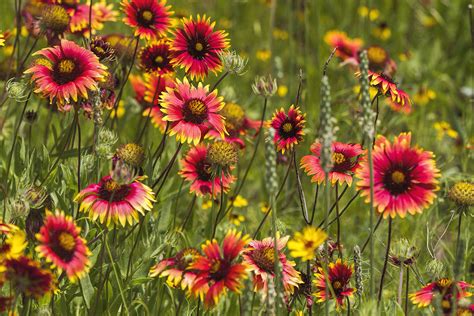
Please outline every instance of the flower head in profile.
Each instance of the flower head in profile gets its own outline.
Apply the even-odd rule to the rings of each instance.
[[[472,294],[469,290],[473,288],[473,285],[463,281],[457,281],[447,278],[441,278],[426,285],[418,291],[409,295],[411,302],[421,308],[434,304],[435,297],[439,297],[441,300],[441,308],[444,315],[451,315],[454,303],[453,299],[455,287],[457,292],[456,301],[458,304],[460,299],[471,296]]]
[[[282,108],[274,113],[272,119],[269,123],[270,126],[275,129],[274,143],[276,144],[278,151],[284,152],[293,148],[293,146],[297,144],[303,140],[305,119],[305,115],[299,110],[299,108],[292,105],[289,109],[287,114],[283,108]]]
[[[170,43],[166,39],[162,39],[158,41],[153,41],[146,46],[141,49],[139,56],[139,64],[142,69],[149,73],[160,74],[168,74],[174,72],[173,65],[171,61]]]
[[[210,72],[216,73],[222,69],[222,63],[219,54],[229,47],[229,43],[226,31],[214,31],[215,22],[211,22],[210,18],[198,15],[197,19],[189,18],[183,18],[180,26],[174,32],[174,38],[171,47],[174,57],[172,62],[184,69],[191,78],[203,79]]]
[[[60,273],[64,271],[72,283],[86,274],[89,270],[90,266],[90,262],[89,258],[91,254],[84,239],[80,235],[80,228],[77,227],[72,217],[64,215],[64,212],[56,211],[55,214],[48,212],[47,213],[44,223],[36,237],[40,244],[35,248],[40,257],[44,257],[51,264],[53,268],[57,268]]]
[[[326,291],[327,284],[326,283],[326,275],[323,269],[320,266],[315,274],[315,279],[312,281],[316,288],[315,292],[313,293],[316,298],[318,298],[318,302],[323,302],[327,300],[335,299],[337,308],[344,306],[345,297],[351,297],[356,292],[355,288],[350,287],[350,280],[354,271],[353,266],[348,264],[339,259],[335,262],[329,263],[327,278],[334,292],[335,297],[330,291]]]
[[[374,205],[381,214],[386,218],[390,215],[394,219],[397,215],[404,218],[408,212],[413,215],[420,212],[431,204],[436,196],[435,192],[438,188],[438,178],[440,174],[435,162],[433,154],[416,146],[411,147],[411,133],[401,133],[392,143],[383,136],[379,136],[376,140],[373,153],[374,175]],[[368,162],[364,161],[361,166],[356,172],[356,176],[361,180],[357,182],[357,186],[362,196],[366,197],[366,202],[369,202],[370,184],[370,172]]]
[[[139,214],[145,215],[145,211],[150,211],[152,208],[152,203],[155,202],[153,190],[141,182],[146,177],[137,177],[131,183],[121,184],[117,183],[111,176],[105,176],[96,184],[92,184],[79,192],[73,201],[80,203],[80,211],[89,213],[89,217],[94,221],[99,219],[100,223],[105,223],[108,225],[119,223],[123,226],[139,221]]]
[[[268,289],[268,282],[275,277],[275,252],[273,238],[269,237],[260,241],[258,240],[251,240],[243,254],[243,258],[250,268],[253,273],[253,282],[255,291],[262,291],[266,293]],[[280,266],[282,267],[282,280],[284,289],[286,294],[292,294],[302,281],[301,282],[300,273],[294,268],[295,263],[287,260],[286,256],[283,251],[283,249],[288,242],[289,236],[277,239],[278,258]]]
[[[217,240],[208,241],[202,246],[203,256],[198,258],[195,262],[190,265],[190,269],[196,270],[196,277],[190,292],[196,297],[200,297],[206,307],[210,308],[214,306],[218,303],[220,297],[225,294],[228,290],[239,293],[243,285],[243,280],[247,277],[248,265],[244,263],[239,263],[237,260],[239,256],[248,242],[248,236],[242,236],[242,233],[231,230],[225,236],[221,246],[218,244]]]
[[[350,186],[352,183],[353,176],[356,169],[360,166],[360,162],[362,158],[363,150],[359,144],[349,144],[338,142],[333,142],[331,148],[332,153],[331,157],[332,163],[332,167],[329,173],[329,179],[333,185],[337,183],[341,184],[346,183]],[[301,159],[301,166],[309,176],[312,176],[311,181],[320,184],[324,182],[325,178],[325,174],[320,163],[321,145],[318,140],[311,145],[310,149],[313,154],[305,156]]]
[[[165,0],[123,0],[121,4],[125,15],[123,21],[128,25],[134,29],[134,35],[142,37],[148,40],[158,39],[165,35],[171,23],[171,15],[170,6],[167,6]]]
[[[173,287],[181,287],[183,290],[191,288],[196,277],[196,272],[189,267],[201,256],[201,255],[197,249],[193,248],[185,248],[172,257],[164,259],[159,262],[150,269],[149,276],[152,277],[167,277],[167,284]]]
[[[389,99],[400,107],[407,106],[411,106],[412,103],[407,93],[403,90],[398,88],[396,83],[394,82],[392,78],[385,74],[381,73],[377,73],[369,70],[368,75],[369,73],[369,81],[370,85],[378,89],[380,94],[385,96],[389,98]]]
[[[49,271],[41,268],[38,262],[26,256],[21,256],[17,258],[7,259],[3,264],[5,269],[4,276],[5,280],[9,281],[11,287],[16,292],[30,298],[40,299],[47,294],[52,294],[55,288],[55,284],[52,273]]]
[[[200,196],[212,196],[217,197],[221,192],[222,187],[226,193],[230,189],[230,185],[235,181],[235,177],[223,170],[221,170],[221,176],[215,172],[213,172],[212,164],[208,156],[208,146],[201,144],[190,149],[181,162],[182,167],[179,173],[185,180],[191,182],[190,188],[190,192]]]
[[[311,226],[307,226],[300,232],[295,232],[294,236],[288,243],[288,248],[292,257],[300,258],[304,261],[312,260],[315,256],[319,246],[327,239],[327,235],[324,231],[315,228]]]
[[[204,86],[200,82],[196,88],[188,82],[186,77],[182,82],[177,79],[175,88],[167,88],[167,91],[162,94],[160,99],[163,113],[164,113],[163,120],[171,123],[169,135],[176,135],[178,141],[198,144],[211,128],[217,131],[224,139],[226,132],[223,117],[218,113],[224,106],[222,97],[219,97],[216,90],[209,92],[209,86]]]
[[[50,99],[50,102],[56,101],[60,106],[65,105],[72,101],[77,102],[79,96],[88,100],[88,91],[97,90],[98,82],[104,80],[105,72],[106,67],[100,63],[97,56],[92,52],[75,44],[74,42],[66,40],[61,40],[60,45],[43,49],[33,55],[42,55],[30,68],[25,71],[26,74],[31,74],[31,79],[35,85],[35,93],[39,93]]]

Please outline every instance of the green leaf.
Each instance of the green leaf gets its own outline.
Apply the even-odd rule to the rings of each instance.
[[[90,278],[88,274],[87,273],[84,277],[79,280],[80,283],[82,288],[84,299],[87,309],[91,308],[90,307],[90,303],[93,296],[94,296],[95,290],[91,282]]]

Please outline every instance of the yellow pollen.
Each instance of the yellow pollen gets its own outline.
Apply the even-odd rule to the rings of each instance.
[[[156,56],[155,61],[157,63],[162,63],[164,60],[165,59],[161,56]]]
[[[386,59],[387,58],[387,54],[385,50],[379,47],[369,47],[367,51],[369,60],[374,63],[379,64],[383,63]]]
[[[274,262],[274,257],[275,251],[274,253],[274,248],[267,248],[269,249],[265,249],[263,253],[264,258],[270,262]]]
[[[72,60],[68,59],[64,59],[59,62],[58,68],[60,73],[71,73],[73,72],[75,68],[75,64]]]
[[[120,187],[120,185],[115,181],[111,179],[107,181],[106,182],[104,185],[104,189],[108,191],[109,192],[113,192],[119,189]]]
[[[212,266],[210,271],[212,272],[210,273],[215,273],[220,270],[221,262],[218,260],[217,260],[213,262]]]
[[[206,105],[201,100],[197,99],[192,99],[194,100],[189,101],[188,106],[189,109],[193,115],[202,115],[206,113],[207,109]]]
[[[402,172],[398,171],[394,171],[391,175],[392,181],[397,184],[403,183],[405,180],[405,176]]]
[[[437,284],[441,287],[445,288],[446,287],[450,286],[452,282],[450,279],[446,278],[441,278],[443,279],[438,280]]]
[[[451,306],[451,304],[449,300],[442,300],[441,305],[443,309],[449,309]]]
[[[291,123],[285,123],[282,128],[283,128],[283,131],[287,133],[291,132],[293,128],[293,127]]]
[[[342,285],[340,281],[334,281],[332,285],[333,289],[341,289],[342,287]]]
[[[146,21],[151,21],[153,17],[153,13],[150,11],[148,10],[146,10],[142,12],[142,18]]]
[[[59,243],[62,248],[67,251],[72,251],[74,248],[76,244],[75,242],[75,238],[69,233],[65,232],[61,232],[58,237]]]
[[[332,161],[336,164],[343,164],[341,163],[345,162],[345,156],[341,153],[333,153],[332,156]]]
[[[201,52],[204,48],[203,44],[198,42],[198,43],[195,44],[195,49],[200,52],[200,50]]]

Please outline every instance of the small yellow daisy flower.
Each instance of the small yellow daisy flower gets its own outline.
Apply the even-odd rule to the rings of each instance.
[[[240,208],[248,206],[248,201],[240,195],[237,195],[234,200],[232,204],[234,208],[235,207]]]
[[[118,119],[124,116],[125,112],[124,102],[122,101],[120,101],[117,107],[117,109],[113,109],[110,113],[110,118],[115,118],[116,115]]]
[[[279,97],[285,97],[287,95],[288,91],[288,87],[285,85],[281,85],[277,87],[279,88],[278,89],[277,92]]]
[[[234,213],[230,213],[229,216],[229,220],[233,225],[238,226],[243,222],[244,222],[246,218],[243,215]]]
[[[437,132],[437,137],[440,141],[444,136],[448,136],[449,138],[456,139],[458,138],[458,132],[454,130],[448,122],[444,121],[438,121],[440,122],[435,122],[433,126]]]
[[[205,200],[207,201],[203,201],[202,206],[201,206],[203,210],[206,210],[211,208],[212,206],[212,200]]]
[[[358,8],[358,15],[364,18],[369,17],[370,22],[371,21],[373,21],[377,20],[380,15],[380,13],[378,9],[370,9],[366,6],[362,6]]]
[[[413,97],[414,102],[415,104],[423,106],[427,104],[436,98],[436,92],[428,88],[422,87],[420,87],[420,88]]]
[[[256,54],[256,58],[261,61],[265,62],[269,60],[271,57],[271,51],[267,49],[260,49],[262,50],[257,50]]]
[[[288,243],[288,248],[290,251],[291,256],[302,259],[302,261],[307,261],[313,259],[315,255],[317,248],[327,239],[327,235],[324,231],[315,228],[311,226],[308,226],[303,229],[302,233],[300,232],[296,232],[293,238]]]

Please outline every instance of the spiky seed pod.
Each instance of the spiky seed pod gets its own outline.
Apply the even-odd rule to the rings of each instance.
[[[219,54],[219,56],[225,70],[225,71],[232,74],[241,75],[245,73],[245,69],[248,62],[248,58],[244,58],[239,55],[234,51],[225,51]]]
[[[266,76],[261,76],[263,77],[257,76],[253,85],[252,84],[252,89],[255,94],[258,95],[262,96],[266,98],[273,96],[276,92],[278,88],[277,81],[270,75]]]
[[[356,245],[354,248],[354,254],[353,261],[354,259],[355,280],[355,284],[357,291],[358,292],[356,292],[358,296],[362,296],[364,289],[363,284],[362,265],[361,252],[359,246]]]
[[[41,211],[36,209],[30,209],[29,213],[25,221],[25,228],[27,235],[28,239],[32,241],[36,241],[35,235],[39,232],[41,227],[43,224],[43,215]]]
[[[7,81],[6,86],[6,90],[9,98],[13,99],[17,102],[24,102],[28,99],[28,95],[27,91],[28,89],[28,85],[21,81],[15,81],[15,78],[12,78]]]
[[[238,160],[238,155],[237,148],[233,144],[223,141],[216,141],[209,146],[208,152],[207,156],[210,162],[213,166],[213,168],[217,168],[225,172],[229,171],[230,167],[236,164]]]
[[[116,58],[115,51],[111,44],[100,37],[94,37],[91,42],[90,45],[90,49],[99,59],[99,61],[103,62],[110,61],[114,61]]]
[[[369,63],[367,55],[367,51],[363,50],[360,54],[360,70],[361,74],[360,76],[361,98],[360,98],[362,114],[360,118],[359,123],[362,129],[364,136],[371,141],[374,137],[375,131],[374,121],[376,115],[371,106],[370,94],[369,90],[370,88],[368,75],[368,71]]]
[[[61,34],[66,31],[69,25],[70,20],[70,16],[64,7],[57,5],[48,5],[43,8],[41,13],[40,28],[46,31],[50,31],[56,34]]]
[[[474,183],[469,182],[465,181],[461,181],[454,184],[449,190],[448,195],[449,199],[458,204],[456,205],[469,207],[474,205]]]
[[[426,266],[426,271],[431,275],[432,279],[439,279],[443,274],[444,276],[444,264],[439,260],[435,258],[434,259],[428,262]]]
[[[268,132],[268,136],[266,140],[265,147],[266,158],[265,162],[266,168],[266,179],[265,183],[267,191],[271,195],[276,195],[278,188],[278,180],[276,168],[276,163],[277,157],[274,143],[273,142],[275,131],[273,128],[270,128]]]
[[[321,153],[320,158],[321,166],[325,173],[328,174],[332,167],[332,163],[331,154],[332,156],[331,147],[333,142],[335,138],[331,106],[330,91],[330,87],[328,77],[324,75],[321,82],[321,110],[320,123]]]
[[[144,147],[140,145],[135,143],[128,143],[119,147],[116,151],[115,155],[116,159],[120,160],[131,166],[136,168],[141,167],[145,159],[145,152]]]

